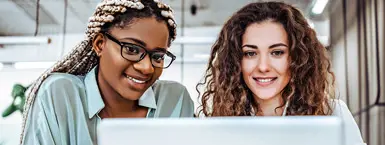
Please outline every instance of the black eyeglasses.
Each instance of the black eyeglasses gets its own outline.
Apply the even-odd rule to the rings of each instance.
[[[109,34],[108,33],[104,33],[107,38],[120,45],[121,47],[121,56],[127,60],[129,61],[138,62],[145,58],[146,55],[149,54],[151,61],[153,67],[163,68],[164,69],[169,67],[176,58],[177,57],[170,52],[166,50],[160,50],[148,51],[143,47],[142,46],[131,43],[125,42],[121,42]]]

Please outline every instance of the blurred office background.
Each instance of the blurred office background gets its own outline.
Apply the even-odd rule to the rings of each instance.
[[[312,27],[316,30],[319,40],[330,50],[339,93],[339,98],[344,100],[348,105],[360,128],[364,139],[369,145],[385,145],[385,49],[385,35],[384,14],[385,2],[380,0],[284,0],[284,2],[290,3],[302,10]],[[27,86],[46,69],[72,49],[73,46],[83,39],[85,27],[97,4],[101,0],[0,0],[0,112],[4,111],[12,102],[11,92],[14,84],[18,83]],[[170,49],[177,57],[176,62],[169,68],[164,71],[161,79],[175,80],[186,85],[196,106],[199,106],[198,95],[194,86],[201,80],[205,70],[211,47],[223,24],[235,11],[247,4],[257,0],[162,0],[166,3],[171,5],[175,12],[175,16],[178,23],[178,37]],[[22,116],[18,111],[5,118],[0,118],[0,144],[17,144],[19,139],[20,127]]]

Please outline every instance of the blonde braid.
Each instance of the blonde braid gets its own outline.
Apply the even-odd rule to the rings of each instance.
[[[45,71],[33,84],[27,98],[23,113],[22,130],[20,140],[20,144],[22,144],[26,123],[28,117],[28,113],[31,107],[38,92],[39,88],[46,78],[50,75],[55,72],[67,73],[75,75],[84,75],[90,71],[94,67],[98,64],[98,57],[93,50],[91,45],[92,41],[96,35],[100,32],[102,28],[106,23],[110,23],[114,21],[115,16],[125,12],[128,9],[135,9],[140,10],[144,8],[144,5],[140,1],[134,0],[103,0],[96,8],[95,14],[89,18],[89,22],[85,34],[85,39],[73,48],[73,50],[62,59],[57,62],[50,68]],[[169,28],[172,30],[173,34],[170,39],[171,41],[175,40],[176,34],[176,24],[174,18],[172,9],[168,6],[156,0],[154,0],[161,11],[161,15],[165,18]]]

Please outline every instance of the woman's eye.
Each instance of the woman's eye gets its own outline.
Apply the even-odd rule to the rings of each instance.
[[[247,57],[252,57],[256,55],[256,52],[252,52],[250,51],[248,52],[244,52],[244,56]]]
[[[154,55],[153,54],[152,59],[158,62],[162,61],[163,59],[164,61],[164,55]]]
[[[284,51],[273,51],[271,54],[274,56],[280,56],[285,53],[284,52]]]
[[[140,50],[140,48],[133,46],[124,46],[125,49],[127,54],[134,55],[135,55],[139,54]]]

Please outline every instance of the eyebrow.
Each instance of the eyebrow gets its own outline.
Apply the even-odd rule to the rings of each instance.
[[[269,49],[281,46],[288,47],[286,44],[280,43],[276,43],[278,44],[274,44],[270,46],[269,45]],[[258,49],[258,46],[249,44],[246,44],[242,46],[242,48],[245,47],[253,48],[254,49]]]
[[[146,43],[143,41],[135,38],[129,37],[125,37],[127,38],[122,38],[122,40],[129,40],[133,41],[138,44],[142,46],[142,47],[146,47]],[[158,47],[157,47],[153,49],[158,50],[166,51],[166,48]],[[126,42],[120,42],[123,43],[128,43]]]
[[[138,44],[144,46],[142,47],[146,47],[146,43],[143,41],[135,38],[127,37],[126,38],[122,38],[122,40],[129,40],[133,41]],[[122,43],[124,43],[123,41]]]

